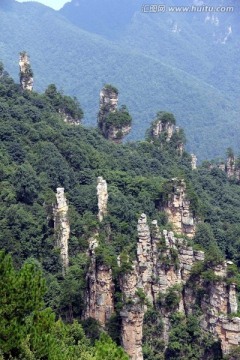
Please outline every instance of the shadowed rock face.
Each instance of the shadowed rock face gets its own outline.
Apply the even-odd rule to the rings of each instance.
[[[93,318],[98,321],[104,327],[111,316],[114,312],[114,294],[115,288],[113,280],[111,268],[107,265],[103,264],[99,264],[96,259],[95,250],[98,246],[98,234],[95,234],[95,236],[89,239],[89,250],[90,264],[87,275],[86,303],[86,309],[84,315],[85,319],[89,318]]]
[[[68,206],[66,198],[64,192],[64,188],[57,188],[56,198],[57,202],[53,210],[54,218],[54,229],[56,241],[56,245],[60,250],[60,254],[62,265],[62,269],[64,275],[69,264],[68,248],[68,244],[70,233],[70,226],[68,216]]]
[[[101,132],[104,137],[116,143],[121,143],[124,137],[130,133],[131,129],[131,118],[126,109],[122,109],[118,110],[118,90],[110,85],[106,85],[100,92],[100,107],[98,117],[98,125]]]
[[[27,90],[32,91],[33,87],[33,75],[30,64],[29,58],[27,54],[28,53],[23,52],[21,53],[20,54],[19,64],[20,72],[20,83],[23,90]]]

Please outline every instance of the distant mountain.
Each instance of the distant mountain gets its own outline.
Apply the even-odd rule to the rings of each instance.
[[[0,30],[1,34],[0,47],[0,58],[6,65],[8,71],[16,78],[18,77],[18,52],[25,49],[31,55],[31,61],[35,76],[35,89],[44,90],[49,83],[54,83],[66,93],[77,96],[85,112],[85,123],[95,126],[100,90],[105,83],[111,83],[120,89],[120,102],[127,105],[133,117],[133,129],[129,139],[139,139],[143,137],[147,128],[158,110],[167,110],[174,113],[179,124],[185,128],[189,142],[188,147],[202,159],[208,157],[221,156],[229,146],[238,149],[240,144],[240,105],[237,101],[240,87],[240,75],[238,66],[239,52],[239,5],[233,14],[219,14],[219,25],[216,25],[216,18],[207,18],[208,14],[194,14],[174,13],[154,14],[141,12],[142,1],[94,0],[74,0],[59,12],[37,3],[18,3],[14,1],[0,4]],[[221,36],[230,25],[232,30],[225,42]],[[170,3],[177,6],[180,1],[175,0]],[[185,0],[180,4],[193,3]]]
[[[99,34],[111,39],[112,39],[119,35],[131,21],[135,12],[141,9],[142,0],[123,0],[119,1],[105,0],[74,0],[70,3],[68,3],[59,11],[65,16],[74,24],[85,30]]]

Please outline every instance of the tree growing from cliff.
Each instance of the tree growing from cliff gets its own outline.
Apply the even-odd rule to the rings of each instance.
[[[45,89],[45,94],[48,100],[55,109],[60,113],[62,113],[68,115],[75,120],[79,122],[80,122],[83,117],[83,110],[82,110],[78,101],[76,98],[72,98],[63,94],[57,90],[57,88],[55,84],[50,84],[46,90]]]

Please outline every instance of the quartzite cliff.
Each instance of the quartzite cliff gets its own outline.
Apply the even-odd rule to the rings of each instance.
[[[196,222],[190,209],[190,201],[187,196],[186,185],[183,180],[171,179],[171,190],[168,195],[168,200],[164,208],[177,234],[184,234],[186,237],[176,237],[173,232],[159,230],[158,224],[155,219],[149,224],[145,213],[140,216],[137,227],[138,239],[136,246],[137,259],[132,262],[129,271],[119,275],[118,282],[121,290],[123,307],[120,312],[121,324],[121,337],[122,345],[132,360],[143,360],[142,348],[144,316],[149,306],[156,308],[163,323],[162,339],[167,347],[171,326],[170,321],[171,314],[177,311],[187,316],[193,312],[195,304],[200,301],[196,297],[196,288],[202,289],[203,294],[199,305],[202,312],[200,323],[202,329],[210,333],[216,341],[220,341],[223,354],[228,354],[233,347],[240,344],[240,319],[234,316],[238,309],[237,301],[236,286],[227,282],[228,266],[232,266],[230,262],[225,262],[216,266],[212,270],[216,276],[215,281],[210,284],[205,282],[200,275],[193,280],[192,270],[195,264],[204,262],[205,255],[203,251],[195,250],[188,243],[187,237],[190,238],[194,235]],[[84,318],[91,317],[99,321],[101,325],[105,326],[107,322],[115,311],[114,296],[116,290],[111,268],[105,264],[98,263],[95,252],[98,245],[97,235],[89,241],[90,266],[87,277],[86,311]],[[99,218],[100,222],[107,210],[107,187],[104,179],[98,178],[98,199],[106,199],[99,201],[99,210],[104,209]],[[178,297],[178,304],[173,308],[164,304],[164,300],[169,291],[174,291]],[[121,258],[118,265],[121,266]],[[158,305],[162,300],[162,306]]]

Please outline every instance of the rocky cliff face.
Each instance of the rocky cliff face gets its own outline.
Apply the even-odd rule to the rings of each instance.
[[[146,307],[143,301],[139,298],[138,294],[141,284],[141,280],[138,273],[138,265],[139,264],[135,263],[131,272],[121,277],[120,281],[120,285],[123,296],[123,300],[124,304],[120,314],[122,321],[122,325],[121,334],[122,344],[125,350],[129,355],[132,360],[143,360],[142,348],[143,326],[144,314],[146,310]]]
[[[227,160],[226,169],[227,177],[230,178],[234,178],[235,176],[236,167],[235,164],[235,158],[233,154],[232,156],[228,156]]]
[[[89,269],[87,275],[87,281],[86,304],[86,308],[84,316],[86,318],[93,318],[98,321],[102,326],[106,325],[107,320],[109,320],[114,311],[114,285],[112,277],[112,271],[110,267],[106,265],[102,264],[98,262],[96,257],[95,250],[98,246],[97,234],[96,237],[91,238],[89,241],[89,248],[90,264]]]
[[[123,311],[121,312],[122,322],[122,336],[123,346],[133,360],[143,360],[141,348],[143,319],[147,308],[146,304],[153,304],[153,306],[158,308],[161,314],[164,326],[163,333],[163,339],[167,347],[170,325],[170,315],[174,312],[179,311],[187,316],[192,310],[193,306],[196,302],[196,293],[189,281],[192,267],[195,263],[204,261],[204,252],[195,250],[187,244],[186,240],[175,238],[172,232],[165,231],[161,235],[156,221],[153,221],[151,225],[152,231],[150,232],[146,217],[144,213],[139,220],[138,225],[138,230],[139,240],[137,246],[137,260],[133,265],[133,269],[131,273],[123,277],[121,283],[121,289],[124,295],[125,303]],[[227,285],[225,279],[227,275],[227,262],[214,268],[215,275],[219,276],[219,281],[214,282],[205,289],[205,294],[202,299],[200,305],[203,312],[201,323],[202,328],[212,334],[216,340],[220,340],[223,353],[227,354],[232,347],[240,344],[240,318],[229,319],[229,314],[237,312],[237,299],[235,285]],[[167,307],[162,299],[162,304],[159,309],[159,299],[163,298],[172,289],[178,293],[179,299],[177,306],[173,309],[169,304]],[[142,296],[138,296],[140,289]]]
[[[223,162],[223,161],[217,164],[210,164],[209,167],[210,170],[216,167],[225,172],[228,178],[232,180],[235,180],[240,181],[240,164],[238,160],[234,155],[233,153],[232,153],[228,155],[226,162]]]
[[[54,219],[54,229],[56,241],[56,245],[60,250],[60,257],[61,257],[63,273],[65,274],[69,263],[68,250],[68,244],[70,233],[70,227],[68,215],[68,206],[66,198],[64,192],[64,188],[57,188],[56,198],[57,202],[53,209]]]
[[[102,221],[104,217],[107,213],[108,192],[107,187],[107,182],[102,177],[98,177],[97,182],[97,187],[98,205],[98,218],[100,222]]]
[[[87,275],[86,307],[84,318],[93,318],[99,322],[104,327],[114,311],[114,288],[115,288],[112,275],[112,269],[107,265],[100,262],[96,255],[96,250],[99,246],[98,237],[98,232],[93,237],[89,239],[89,249],[88,253],[90,260],[90,264]],[[102,177],[98,177],[97,182],[98,210],[98,218],[100,223],[102,221],[107,212],[107,203],[108,199],[107,182]]]
[[[131,271],[120,273],[118,282],[122,295],[122,308],[120,312],[121,322],[121,335],[122,345],[132,360],[143,360],[143,352],[142,348],[144,317],[148,307],[156,308],[163,323],[163,330],[161,336],[166,348],[168,344],[171,327],[170,317],[173,313],[180,312],[186,317],[194,312],[195,306],[199,306],[202,312],[200,320],[200,325],[204,331],[210,332],[216,341],[220,341],[223,354],[227,354],[235,346],[240,345],[240,318],[228,316],[237,313],[238,308],[236,286],[227,282],[228,268],[233,263],[225,262],[213,268],[215,277],[213,281],[207,282],[198,274],[197,278],[193,280],[191,271],[196,263],[203,263],[205,256],[203,251],[193,249],[185,238],[175,237],[174,233],[166,231],[160,232],[157,221],[152,221],[149,227],[146,215],[142,214],[139,218],[137,228],[138,236],[136,260],[131,263]],[[114,311],[114,299],[115,287],[111,268],[99,260],[96,254],[96,249],[98,245],[98,234],[89,240],[89,247],[90,265],[87,277],[86,310],[84,317],[91,317],[99,321],[103,328]],[[192,236],[195,230],[193,217],[189,209],[189,201],[186,195],[186,186],[183,180],[173,179],[168,203],[166,208],[176,229],[180,233]],[[103,192],[105,200],[107,191],[106,184],[103,179],[98,178],[98,192]],[[172,292],[178,301],[172,305],[167,302],[167,296]],[[203,294],[201,298],[196,296],[198,288]],[[106,212],[104,210],[99,217],[100,222]],[[105,205],[98,208],[106,210],[106,201],[103,201]],[[121,267],[121,256],[118,261]]]
[[[164,207],[164,210],[168,216],[168,220],[172,223],[175,231],[181,234],[185,234],[189,237],[193,237],[195,233],[195,220],[193,216],[192,212],[190,208],[190,202],[187,195],[186,189],[186,185],[184,180],[174,179],[171,180],[171,186],[172,190],[169,194],[167,203]]]
[[[189,276],[191,268],[194,262],[204,260],[204,253],[200,251],[195,251],[190,247],[181,239],[175,239],[173,233],[165,231],[161,235],[156,220],[152,222],[150,231],[146,215],[142,214],[138,222],[138,235],[139,239],[137,245],[137,259],[130,274],[127,274],[122,277],[120,282],[124,300],[124,306],[121,312],[122,324],[122,342],[125,349],[133,360],[143,360],[142,349],[142,334],[144,314],[147,309],[147,304],[157,305],[160,294],[165,294],[169,288],[177,284],[181,285],[185,284]],[[167,345],[170,324],[169,323],[169,312],[163,308],[162,313],[164,325],[164,340]],[[184,311],[184,301],[182,297],[179,303],[178,311]]]
[[[20,73],[20,81],[21,87],[23,90],[27,90],[32,91],[33,87],[33,73],[31,69],[29,58],[26,52],[21,52],[20,55],[19,63]]]
[[[153,138],[160,138],[158,137],[162,134],[166,134],[166,140],[168,143],[171,139],[174,132],[175,128],[174,124],[170,121],[167,121],[165,122],[161,120],[157,120],[153,125],[152,130],[152,134]]]
[[[98,115],[98,125],[101,132],[104,137],[116,143],[121,143],[123,138],[131,131],[131,118],[128,112],[125,107],[118,110],[118,90],[110,85],[106,85],[100,92],[100,107]]]
[[[175,127],[176,121],[173,114],[161,111],[156,114],[156,120],[152,122],[149,135],[152,143],[156,139],[160,142],[161,148],[168,143],[174,148],[179,156],[182,156],[184,151],[185,137],[183,130],[176,126]]]
[[[220,278],[207,285],[205,283],[205,291],[202,299],[200,305],[203,313],[201,321],[201,325],[203,329],[211,333],[214,337],[216,341],[220,340],[221,344],[221,348],[224,355],[228,354],[235,346],[239,346],[240,342],[240,318],[232,316],[238,312],[238,306],[236,288],[236,284],[229,284],[226,282],[227,276],[227,269],[230,262],[226,262],[220,264],[213,269],[215,274]],[[187,286],[185,290],[185,302],[186,306],[185,309],[187,313],[191,312],[191,308],[196,301],[196,297],[193,289],[191,286]],[[203,285],[201,278],[197,285]]]

